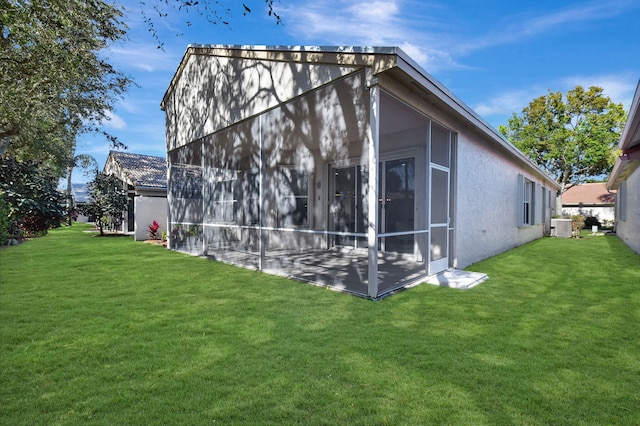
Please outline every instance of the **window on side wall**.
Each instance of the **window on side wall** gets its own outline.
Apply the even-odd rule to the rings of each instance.
[[[622,221],[627,221],[627,182],[623,181],[620,185],[617,195],[618,199],[618,206],[619,210],[618,219]]]
[[[518,203],[519,208],[518,209],[519,215],[518,222],[518,226],[530,226],[534,224],[534,200],[535,196],[534,194],[535,184],[531,181],[522,175],[518,175],[519,196]]]

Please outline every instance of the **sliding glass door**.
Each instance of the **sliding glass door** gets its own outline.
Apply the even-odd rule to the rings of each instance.
[[[415,158],[394,159],[380,162],[379,197],[379,233],[389,235],[381,238],[380,251],[414,254],[414,250],[415,208]],[[331,169],[332,185],[330,208],[331,210],[332,230],[336,233],[333,237],[333,246],[352,247],[350,248],[367,247],[366,238],[361,234],[366,234],[367,226],[366,181],[362,166],[336,167]]]
[[[366,247],[366,237],[343,234],[361,234],[366,233],[367,217],[367,207],[363,187],[363,167],[359,165],[345,167],[336,167],[331,169],[332,187],[330,205],[330,219],[332,223],[331,229],[336,233],[333,238],[333,246],[354,247]]]

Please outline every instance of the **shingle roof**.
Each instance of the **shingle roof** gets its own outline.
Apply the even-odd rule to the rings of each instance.
[[[114,151],[110,151],[110,155],[120,166],[123,172],[131,181],[136,188],[153,188],[166,189],[167,185],[167,174],[166,161],[164,157],[153,156]]]
[[[562,201],[563,205],[577,205],[581,204],[586,205],[610,205],[615,203],[615,193],[610,192],[607,190],[606,183],[602,182],[603,183],[588,183],[574,186],[567,190],[562,196]]]

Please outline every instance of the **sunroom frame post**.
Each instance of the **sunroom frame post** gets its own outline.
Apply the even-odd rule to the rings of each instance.
[[[263,118],[261,114],[258,119],[259,121],[258,137],[259,141],[258,145],[259,151],[259,267],[258,265],[259,270],[264,270],[266,267],[266,232],[265,228],[266,224],[265,201],[265,179],[266,169],[265,164],[264,145],[262,127]]]
[[[367,199],[368,205],[368,227],[367,231],[368,247],[368,296],[375,299],[378,295],[378,220],[379,216],[378,211],[379,137],[380,91],[376,79],[372,74],[369,68],[367,77],[367,81],[370,97],[370,104],[369,125],[367,130],[368,158],[368,195]]]

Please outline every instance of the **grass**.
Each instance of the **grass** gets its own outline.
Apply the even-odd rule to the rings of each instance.
[[[52,231],[49,236],[0,250],[0,425],[127,424],[540,424],[640,424],[640,258],[615,237],[593,237],[580,240],[541,239],[468,268],[488,273],[490,279],[472,290],[462,291],[423,285],[377,302],[169,251],[122,237],[96,237],[80,225]]]

